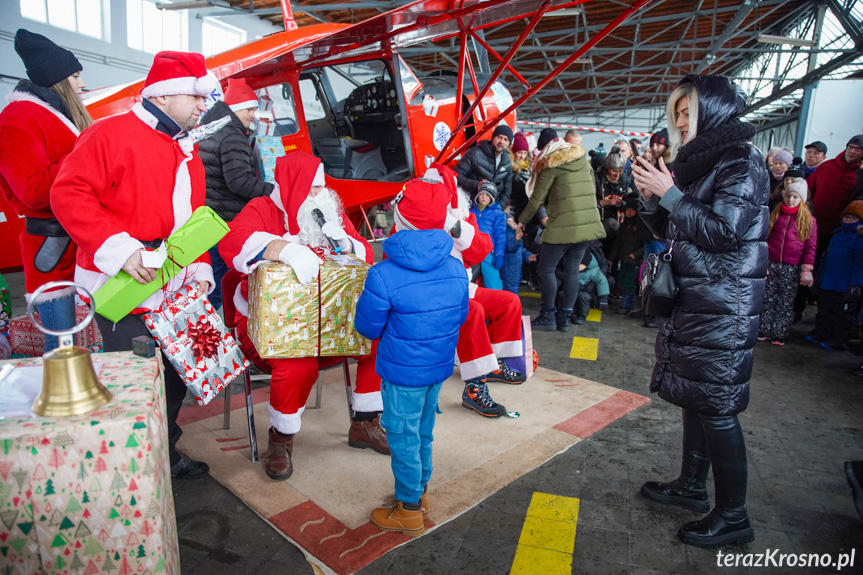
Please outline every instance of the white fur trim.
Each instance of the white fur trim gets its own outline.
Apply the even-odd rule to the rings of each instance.
[[[136,239],[131,237],[127,232],[120,232],[109,237],[104,241],[94,254],[94,265],[101,271],[111,277],[116,276],[129,258],[135,252],[144,248],[143,244]]]
[[[355,255],[361,260],[365,261],[366,257],[366,248],[364,244],[359,240],[349,237],[353,246],[353,250]]]
[[[207,96],[219,86],[219,82],[209,71],[206,76],[200,77],[191,76],[172,78],[156,82],[145,87],[141,90],[141,95],[146,98],[161,96],[178,95],[183,94],[203,96]]]
[[[66,287],[64,288],[56,289],[44,292],[40,295],[39,303],[61,298],[68,295],[76,294],[77,292],[76,288],[72,287]],[[32,298],[32,293],[25,293],[25,301],[29,304]]]
[[[274,183],[274,188],[270,195],[271,200],[273,201],[276,206],[281,212],[286,213],[285,208],[282,201],[280,187],[278,183]]]
[[[380,391],[375,392],[361,393],[353,392],[351,401],[353,411],[358,412],[364,412],[383,411],[382,396]]]
[[[159,121],[153,114],[144,108],[140,102],[133,105],[131,110],[138,118],[152,129],[156,129]]]
[[[313,179],[312,186],[323,186],[326,184],[323,163],[319,163],[315,175]]]
[[[517,357],[522,356],[522,344],[521,339],[517,341],[511,341],[496,343],[492,343],[492,348],[496,356],[500,358]]]
[[[425,179],[430,180],[441,183],[443,182],[443,179],[439,172],[436,168],[428,168],[422,177]]]
[[[476,292],[479,286],[475,283],[471,282],[470,279],[472,274],[471,274],[469,269],[466,269],[467,273],[469,282],[469,299],[474,299],[475,297]]]
[[[256,231],[249,236],[244,243],[238,255],[231,262],[234,268],[242,273],[247,274],[251,273],[253,267],[248,264],[252,260],[274,240],[279,240],[283,239],[279,236],[265,232]]]
[[[258,108],[259,106],[258,100],[250,100],[231,105],[228,106],[232,111],[237,112],[237,111],[249,108]]]
[[[233,302],[236,309],[243,317],[248,317],[248,303],[246,299],[242,296],[241,284],[238,284],[233,295]]]
[[[29,93],[18,91],[13,91],[7,95],[7,100],[10,104],[16,102],[27,102],[35,104],[44,108],[55,116],[76,136],[80,135],[80,131],[69,119],[49,104]]]
[[[175,175],[175,180],[172,195],[172,208],[174,220],[174,224],[171,233],[175,232],[189,220],[192,214],[192,207],[191,203],[192,187],[190,175],[188,167],[188,162],[192,159],[191,150],[187,151],[183,149],[186,156],[182,161]]]
[[[493,352],[492,354],[468,361],[460,361],[459,367],[462,380],[465,381],[486,375],[500,368],[496,357]]]
[[[475,237],[476,232],[476,228],[472,225],[463,220],[462,219],[461,228],[461,233],[459,238],[454,238],[454,249],[460,252],[470,247]]]
[[[273,408],[271,404],[268,404],[268,418],[271,425],[282,434],[288,434],[292,435],[300,431],[301,425],[301,416],[304,410],[304,407],[299,408],[298,412],[293,414],[284,414],[277,411]]]

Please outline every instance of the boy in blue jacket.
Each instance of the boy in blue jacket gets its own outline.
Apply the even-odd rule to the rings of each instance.
[[[523,263],[533,262],[537,261],[537,256],[526,249],[523,244],[524,231],[518,228],[515,220],[512,216],[506,219],[507,226],[506,233],[506,244],[504,262],[500,272],[500,276],[502,281],[503,289],[519,295],[519,287],[522,277],[522,267]]]
[[[863,224],[863,201],[858,200],[850,203],[842,213],[841,226],[834,233],[823,261],[823,271],[820,281],[820,288],[817,295],[818,309],[815,321],[815,329],[806,336],[807,340],[829,350],[843,350],[849,339],[853,339],[856,331],[857,316],[861,301],[861,286],[863,286],[863,237],[857,231]]]
[[[506,247],[506,216],[497,200],[498,191],[492,182],[484,181],[479,184],[475,203],[470,210],[475,216],[479,229],[490,236],[494,245],[494,249],[480,265],[484,288],[491,289],[503,289],[500,271],[503,266]]]
[[[370,521],[385,531],[398,531],[410,536],[422,535],[429,507],[425,492],[432,473],[432,434],[440,389],[443,382],[452,375],[459,330],[467,317],[469,301],[468,280],[463,263],[450,255],[454,240],[444,230],[448,206],[452,199],[444,184],[416,178],[408,182],[394,201],[396,233],[382,243],[387,258],[370,269],[356,309],[355,327],[360,334],[372,340],[379,339],[376,370],[380,377],[383,406],[381,425],[386,431],[391,454],[391,466],[395,480],[395,500],[393,506],[374,509]]]

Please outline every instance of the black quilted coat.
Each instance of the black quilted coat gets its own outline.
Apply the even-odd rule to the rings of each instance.
[[[224,102],[218,100],[203,118],[202,123],[207,124],[229,115],[232,121],[209,138],[198,143],[199,155],[204,165],[206,181],[206,204],[227,222],[231,221],[251,199],[271,194],[274,186],[264,181],[263,177],[258,175],[257,160],[250,145],[250,133],[238,118]]]
[[[499,165],[495,169],[495,159],[494,150],[490,140],[483,140],[468,150],[456,165],[455,170],[458,175],[458,185],[470,194],[471,200],[475,199],[479,182],[484,179],[494,183],[497,189],[498,195],[497,200],[502,208],[506,206],[511,196],[512,181],[513,175],[510,156],[505,149],[502,153]]]
[[[695,83],[699,101],[697,137],[681,148],[672,167],[678,190],[673,187],[659,203],[655,197],[641,205],[643,221],[660,237],[674,239],[672,268],[680,290],[676,309],[671,317],[660,320],[655,348],[657,360],[651,380],[651,390],[671,403],[696,412],[715,415],[734,415],[746,409],[749,399],[749,382],[753,365],[753,348],[757,340],[760,313],[764,297],[768,252],[767,248],[769,179],[762,154],[746,140],[754,134],[754,128],[736,119],[744,108],[746,96],[725,77],[691,75],[681,81]]]

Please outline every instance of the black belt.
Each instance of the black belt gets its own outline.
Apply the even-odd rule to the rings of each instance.
[[[25,217],[25,232],[31,235],[43,237],[69,237],[68,233],[64,230],[58,219],[48,218],[35,218]]]
[[[144,247],[148,249],[154,250],[158,249],[164,240],[158,239],[157,240],[145,241],[140,240]]]

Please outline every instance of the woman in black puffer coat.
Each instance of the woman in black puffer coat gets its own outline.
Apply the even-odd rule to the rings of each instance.
[[[679,288],[678,305],[670,317],[660,319],[651,389],[664,399],[683,408],[683,461],[680,477],[668,483],[647,482],[640,491],[650,499],[704,513],[711,508],[704,483],[712,463],[714,473],[716,506],[704,519],[685,524],[678,533],[684,543],[709,548],[755,540],[746,510],[747,464],[745,446],[737,414],[746,410],[761,308],[764,297],[768,253],[767,248],[769,179],[762,154],[749,142],[756,128],[739,120],[746,98],[742,91],[726,77],[688,75],[671,95],[667,112],[672,134],[673,178],[662,162],[658,169],[640,159],[634,168],[635,180],[642,195],[641,217],[654,234],[673,242],[672,270]]]

